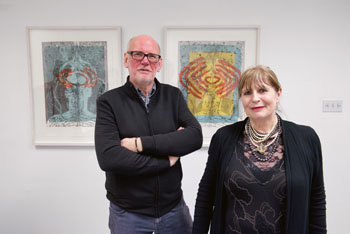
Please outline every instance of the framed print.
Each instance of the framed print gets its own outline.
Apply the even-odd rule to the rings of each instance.
[[[94,144],[94,128],[96,116],[96,99],[106,91],[121,85],[121,27],[74,27],[70,28],[64,27],[27,27],[27,40],[29,60],[29,71],[31,79],[31,86],[33,125],[33,136],[35,145],[74,145],[81,146]]]
[[[216,26],[214,27],[165,27],[164,34],[165,52],[164,61],[165,67],[163,75],[165,82],[175,86],[179,87],[191,111],[200,123],[202,127],[204,140],[204,146],[208,146],[212,136],[219,127],[236,122],[240,118],[238,94],[238,82],[243,71],[248,67],[255,66],[258,62],[259,32],[260,30],[258,26]]]

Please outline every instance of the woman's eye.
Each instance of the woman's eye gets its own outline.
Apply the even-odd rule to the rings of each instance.
[[[259,89],[259,92],[262,93],[267,92],[267,90],[265,89]]]
[[[250,94],[250,91],[246,91],[242,94],[244,95],[245,95],[245,96]]]

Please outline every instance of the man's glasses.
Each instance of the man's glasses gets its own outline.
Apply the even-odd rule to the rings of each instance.
[[[129,53],[133,59],[138,61],[142,61],[144,59],[145,55],[150,63],[155,63],[159,62],[159,61],[161,57],[160,55],[151,53],[146,54],[140,51],[127,51],[128,55]]]

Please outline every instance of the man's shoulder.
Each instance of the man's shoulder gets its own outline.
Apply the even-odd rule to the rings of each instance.
[[[163,89],[167,90],[178,91],[179,89],[179,88],[169,84],[165,83],[163,83],[157,82],[157,86],[158,85]]]
[[[181,92],[179,88],[171,85],[169,84],[161,83],[157,83],[157,89],[161,90],[161,92],[160,92],[162,96],[171,96],[175,97],[179,95],[180,93],[181,95]]]
[[[118,96],[125,92],[124,90],[124,88],[125,90],[124,85],[116,88],[114,88],[109,90],[102,94],[99,98],[100,99],[114,99]]]

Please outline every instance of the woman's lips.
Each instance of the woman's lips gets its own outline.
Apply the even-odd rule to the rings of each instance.
[[[252,107],[251,109],[255,111],[260,110],[264,108],[264,106],[260,106],[258,107]]]

